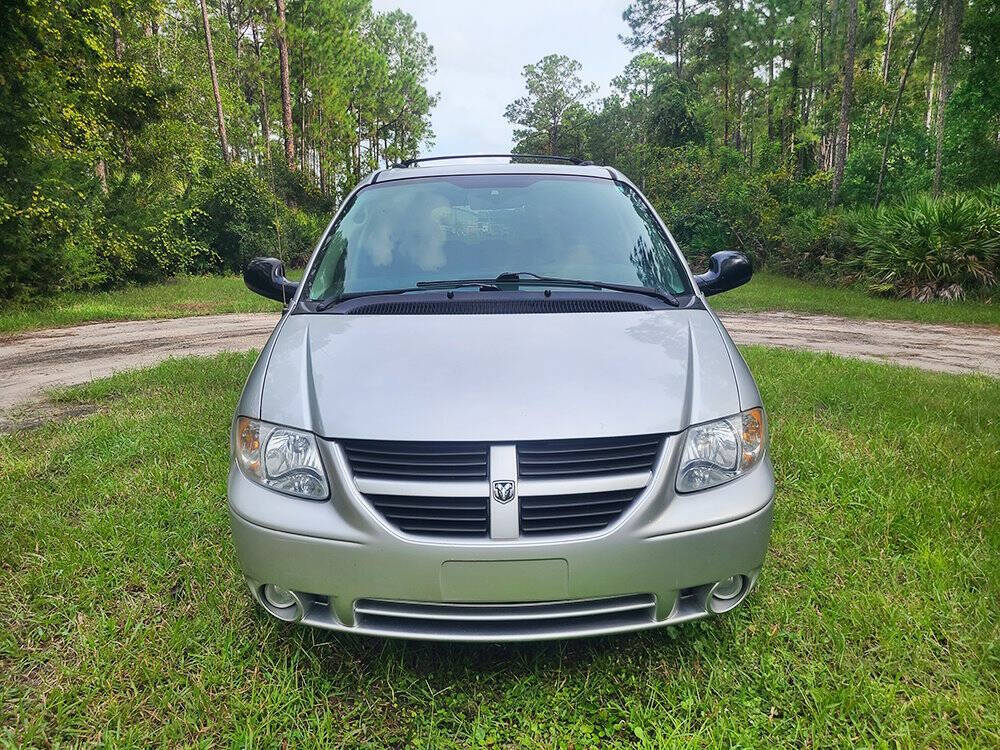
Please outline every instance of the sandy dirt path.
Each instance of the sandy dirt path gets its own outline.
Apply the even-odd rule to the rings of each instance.
[[[36,399],[47,389],[80,383],[110,375],[118,371],[153,365],[171,356],[208,355],[224,351],[240,351],[263,346],[279,318],[277,314],[253,313],[194,317],[160,320],[97,323],[27,332],[0,339],[0,412]]]
[[[753,344],[827,352],[843,356],[891,363],[935,371],[961,374],[980,373],[1000,377],[1000,328],[930,324],[899,321],[865,321],[821,315],[807,315],[785,312],[720,314],[732,338],[739,344]]]
[[[171,356],[200,355],[262,347],[278,319],[273,313],[223,315],[147,321],[99,323],[24,333],[0,339],[0,413],[38,400],[45,389],[80,383],[112,374],[117,371],[151,365]],[[878,322],[780,312],[725,314],[722,319],[736,343],[807,349],[952,373],[984,373],[1000,377],[1000,330],[980,327],[933,325],[904,322]]]

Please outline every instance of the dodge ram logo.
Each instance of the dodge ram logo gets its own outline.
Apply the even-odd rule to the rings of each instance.
[[[503,503],[510,502],[513,498],[515,485],[513,481],[492,481],[492,495],[498,502]]]

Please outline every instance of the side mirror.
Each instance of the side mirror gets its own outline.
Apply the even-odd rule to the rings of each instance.
[[[734,251],[721,251],[711,255],[709,271],[695,276],[695,280],[704,295],[709,296],[735,288],[748,282],[752,275],[752,267],[748,258],[742,253]]]
[[[299,285],[286,279],[283,263],[279,259],[268,257],[259,257],[253,259],[248,265],[243,275],[246,286],[252,291],[265,297],[287,304],[295,294]]]

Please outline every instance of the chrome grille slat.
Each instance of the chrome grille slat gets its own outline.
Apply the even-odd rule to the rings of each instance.
[[[433,602],[425,603],[362,599],[355,601],[355,614],[361,614],[436,620],[494,621],[499,620],[537,620],[605,614],[643,609],[652,606],[650,595],[634,595],[605,599],[543,603],[483,604],[454,604]]]
[[[583,635],[590,631],[598,632],[616,628],[627,629],[647,626],[655,622],[655,599],[650,593],[600,599],[552,602],[501,604],[447,604],[360,599],[355,602],[355,621],[359,628],[388,635],[409,635],[432,634],[438,637],[445,636],[488,638],[533,638],[566,634]]]

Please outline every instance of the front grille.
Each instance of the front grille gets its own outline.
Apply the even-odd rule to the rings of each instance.
[[[432,480],[436,481],[485,480],[488,474],[488,448],[487,444],[455,442],[457,443],[350,440],[342,443],[345,454],[355,477],[400,480]]]
[[[541,478],[545,479],[595,477],[625,473],[651,471],[664,438],[658,434],[641,436],[525,442],[518,444],[518,473],[521,478]]]
[[[558,495],[520,496],[520,535],[527,536],[587,533],[602,530],[619,518],[641,490],[628,489],[605,492],[585,493]]]
[[[499,511],[490,498],[490,445],[486,443],[344,440],[341,444],[359,490],[385,521],[404,533],[421,536],[490,538],[491,508]],[[617,522],[648,484],[665,436],[661,434],[610,438],[527,441],[516,444],[518,492],[517,521],[521,537],[588,534],[598,532]],[[514,479],[499,475],[493,479]]]
[[[370,494],[366,497],[378,512],[390,523],[406,533],[431,536],[463,536],[484,537],[488,534],[489,526],[488,508],[489,498],[485,496],[475,497],[426,497],[410,495],[392,495]]]
[[[356,625],[360,628],[392,636],[427,637],[473,639],[532,639],[573,635],[585,635],[589,632],[636,629],[655,622],[655,598],[649,593],[600,599],[512,604],[448,604],[360,599],[355,602]]]

